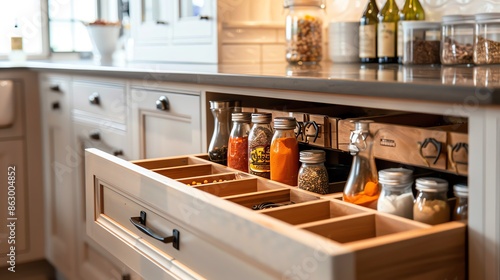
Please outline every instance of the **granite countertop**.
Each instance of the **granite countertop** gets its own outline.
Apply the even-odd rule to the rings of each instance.
[[[80,74],[139,79],[151,79],[164,81],[257,88],[264,88],[290,90],[297,90],[404,99],[412,99],[450,103],[463,102],[472,97],[478,105],[500,105],[500,65],[484,66],[444,66],[440,65],[430,66],[406,66],[394,64],[383,65],[373,64],[336,64],[324,62],[318,65],[306,66],[293,66],[285,63],[267,64],[180,64],[158,63],[126,63],[107,65],[99,65],[90,60],[65,61],[59,60],[49,60],[45,61],[30,61],[20,64],[13,64],[9,62],[0,62],[0,69],[25,68],[40,71],[60,71]]]

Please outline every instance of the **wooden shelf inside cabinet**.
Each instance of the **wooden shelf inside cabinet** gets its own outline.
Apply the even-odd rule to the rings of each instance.
[[[87,209],[96,213],[87,213],[90,236],[109,250],[119,250],[99,240],[97,231],[108,237],[119,236],[127,250],[135,250],[137,255],[147,254],[157,265],[174,260],[189,268],[193,273],[193,278],[217,278],[226,277],[268,279],[295,277],[291,268],[303,266],[305,262],[314,261],[315,270],[310,270],[309,279],[401,279],[406,278],[421,279],[465,279],[466,247],[466,227],[464,223],[454,222],[432,226],[344,202],[335,194],[321,196],[269,180],[244,173],[210,162],[202,156],[198,155],[128,162],[91,148],[86,152],[87,184]],[[151,238],[134,228],[126,219],[131,215],[136,215],[141,211],[146,211],[151,218],[150,226],[162,236],[171,234],[173,229],[180,230],[179,250]],[[191,167],[210,165],[209,174],[190,174]],[[181,175],[175,179],[163,176],[157,171],[170,169]],[[124,256],[122,261],[140,271],[142,264]],[[272,201],[273,207],[252,211],[252,206],[261,204]],[[183,215],[184,209],[190,209],[189,215]],[[111,174],[121,174],[119,178]]]

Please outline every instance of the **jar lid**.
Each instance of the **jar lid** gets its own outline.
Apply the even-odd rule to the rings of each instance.
[[[231,107],[232,102],[227,100],[225,101],[209,101],[210,105],[210,109],[216,109],[227,108]]]
[[[380,170],[378,173],[379,179],[379,183],[383,184],[394,185],[405,185],[411,183],[413,180],[412,176],[413,172],[413,171],[408,169],[402,168],[390,168],[388,169]]]
[[[500,13],[480,13],[475,15],[475,20],[479,22],[480,21],[496,20],[500,20]]]
[[[284,0],[284,7],[287,8],[291,6],[317,6],[323,8],[325,7],[324,1],[322,0]]]
[[[473,15],[466,15],[458,14],[454,14],[452,15],[446,15],[442,16],[442,20],[443,24],[446,23],[474,23],[475,16]]]
[[[356,121],[352,120],[350,121],[355,124],[355,126],[354,131],[369,132],[369,124],[373,122],[372,120],[360,120]]]
[[[454,192],[456,196],[467,197],[469,192],[468,186],[464,184],[457,184],[453,186]]]
[[[232,119],[232,121],[239,122],[243,122],[250,123],[252,119],[252,114],[248,112],[235,112],[237,113],[232,113],[231,117]]]
[[[446,180],[438,178],[425,177],[423,178],[418,178],[416,181],[416,190],[432,191],[430,192],[447,191],[448,189],[448,183]]]
[[[277,129],[294,129],[296,125],[296,121],[295,117],[276,117],[274,120],[274,128]]]
[[[321,150],[302,150],[304,151],[300,151],[299,156],[300,154],[300,161],[303,163],[320,163],[325,162],[325,151]]]
[[[440,29],[441,27],[441,22],[430,21],[412,20],[408,20],[406,21],[401,21],[404,30],[405,29]]]
[[[270,123],[272,119],[272,114],[270,113],[252,113],[251,116],[252,123]]]

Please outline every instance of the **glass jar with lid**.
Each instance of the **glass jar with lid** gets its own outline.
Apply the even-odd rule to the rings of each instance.
[[[325,194],[329,193],[328,176],[327,170],[324,164],[325,160],[325,152],[322,150],[304,150],[299,153],[299,158],[301,165],[298,175],[298,188],[317,193],[321,194]]]
[[[407,65],[420,64],[439,64],[440,62],[441,29],[441,23],[437,22],[421,21],[402,21],[403,33],[403,64]]]
[[[244,172],[248,172],[248,135],[250,130],[251,116],[251,112],[237,112],[232,114],[232,118],[233,124],[229,138],[228,149],[228,157],[227,166]]]
[[[418,192],[414,203],[413,212],[414,220],[432,225],[444,223],[450,221],[450,209],[447,200],[448,183],[446,180],[438,178],[424,177],[416,180],[416,188]]]
[[[377,210],[381,212],[388,213],[403,217],[410,219],[413,219],[413,209],[414,197],[412,191],[413,178],[412,177],[413,171],[405,168],[392,168],[388,169],[385,169],[378,172],[379,180],[379,184],[382,190],[377,203]]]
[[[275,131],[272,139],[270,151],[270,166],[271,175],[270,173],[271,180],[277,181],[292,186],[297,186],[298,173],[299,167],[299,156],[298,143],[294,130],[297,124],[295,117],[276,117],[274,120],[274,127]]]
[[[273,135],[273,131],[271,126],[272,114],[270,113],[253,113],[251,117],[252,125],[248,139],[248,173],[269,179],[270,177],[270,147]]]
[[[323,31],[324,5],[323,0],[284,0],[284,6],[287,10],[285,31],[286,41],[286,59],[289,63],[296,64],[314,64],[321,61],[323,54],[322,46],[323,42]]]
[[[229,132],[230,123],[229,120],[229,115],[231,108],[231,101],[209,101],[210,105],[210,109],[213,115],[214,119],[214,129],[212,137],[209,146],[208,151],[209,159],[213,162],[225,165],[227,164],[227,150],[230,130]]]
[[[486,64],[496,64],[500,63],[500,13],[484,13],[475,15],[475,33],[474,56],[473,55],[474,63],[479,65]]]
[[[441,63],[445,65],[468,64],[473,63],[474,39],[474,16],[470,15],[447,15],[442,17],[442,32],[441,55]]]
[[[453,213],[453,220],[460,221],[467,221],[468,217],[468,192],[469,194],[468,186],[463,184],[457,184],[453,186],[454,191],[454,194],[456,198],[456,201]]]

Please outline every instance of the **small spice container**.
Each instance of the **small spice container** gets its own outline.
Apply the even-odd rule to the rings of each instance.
[[[233,124],[229,138],[228,149],[228,155],[227,166],[244,172],[248,172],[248,136],[250,129],[251,117],[251,113],[247,112],[240,112],[238,113],[232,113],[232,118]]]
[[[470,15],[448,15],[442,17],[442,32],[441,55],[441,63],[446,65],[463,64],[469,64],[473,63],[474,39],[474,16]]]
[[[378,172],[379,178],[379,184],[382,190],[377,204],[377,210],[381,212],[388,213],[403,217],[410,219],[413,219],[413,209],[414,199],[412,191],[413,178],[412,177],[412,170],[401,168],[391,168],[389,169],[385,169]]]
[[[465,222],[468,218],[468,193],[469,193],[467,185],[459,184],[455,185],[454,184],[453,190],[454,188],[454,194],[456,198],[456,202],[453,213],[453,220],[459,221],[464,220]]]
[[[299,165],[299,159],[298,142],[296,138],[294,130],[296,126],[296,119],[293,117],[276,117],[274,120],[274,125],[275,131],[272,139],[270,151],[271,180],[277,181],[292,186],[296,186],[297,184]]]
[[[448,181],[438,178],[431,178],[427,177],[425,178],[420,178],[416,180],[416,188],[418,192],[414,203],[413,212],[414,220],[432,225],[444,223],[450,221],[450,209],[447,202]]]
[[[272,117],[272,113],[253,113],[251,118],[253,124],[248,136],[248,169],[249,173],[255,175],[269,179],[270,177],[270,147],[273,135],[271,124]]]
[[[298,188],[317,193],[321,194],[325,194],[329,193],[328,177],[328,173],[326,168],[324,164],[325,160],[325,152],[322,150],[305,150],[300,152],[299,157],[300,162],[302,163],[298,173]]]
[[[479,65],[486,64],[496,64],[500,63],[500,13],[484,13],[475,15],[475,32],[474,57],[474,63]]]
[[[419,21],[402,21],[403,31],[403,45],[404,43],[403,52],[403,64],[407,65],[416,64],[440,64],[441,27],[441,23],[437,22]]]
[[[324,5],[323,0],[284,0],[284,7],[288,10],[286,18],[285,34],[286,38],[286,59],[289,63],[296,64],[314,64],[320,62],[323,56],[322,45],[322,41],[324,9]]]

